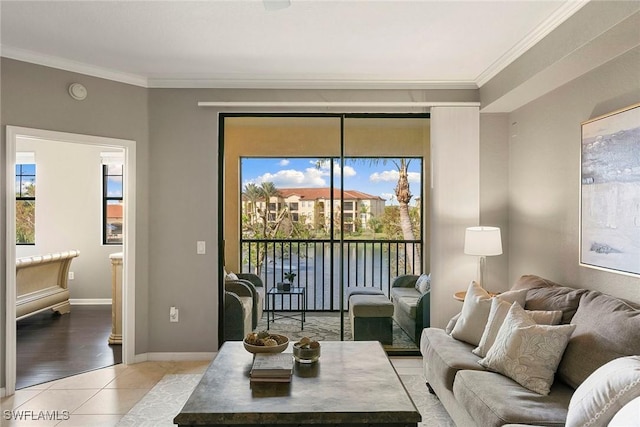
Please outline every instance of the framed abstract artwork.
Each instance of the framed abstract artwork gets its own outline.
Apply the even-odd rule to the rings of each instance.
[[[608,270],[619,273],[640,276],[640,103],[582,123],[581,154],[580,265]]]

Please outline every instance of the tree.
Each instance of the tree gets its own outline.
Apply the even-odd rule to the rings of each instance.
[[[270,203],[271,197],[279,196],[279,191],[272,182],[263,182],[260,188],[262,197],[265,203],[265,208],[263,212],[263,219],[265,238],[268,233],[268,223],[270,215]]]
[[[415,240],[415,237],[409,211],[409,204],[412,197],[408,176],[408,169],[411,159],[401,158],[399,165],[396,161],[392,161],[399,171],[399,176],[397,184],[395,188],[395,193],[399,206],[399,220],[403,235],[404,240]],[[414,252],[414,245],[412,244],[407,247],[407,259],[411,267],[419,266],[421,271],[421,255],[419,250]]]
[[[21,244],[29,244],[35,242],[35,200],[16,200],[16,243]],[[29,184],[24,187],[21,194],[25,197],[35,197],[35,184]]]
[[[249,217],[250,222],[253,223],[255,222],[258,216],[257,211],[257,205],[258,201],[262,199],[262,191],[260,187],[253,183],[248,183],[245,187],[243,194],[246,198],[250,204],[250,212],[247,213]]]

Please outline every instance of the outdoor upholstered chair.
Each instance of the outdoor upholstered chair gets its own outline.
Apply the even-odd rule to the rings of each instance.
[[[224,341],[236,341],[243,340],[247,334],[253,330],[252,323],[253,302],[252,293],[249,287],[243,283],[230,281],[225,281],[224,304]]]

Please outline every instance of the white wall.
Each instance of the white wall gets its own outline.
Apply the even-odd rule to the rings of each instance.
[[[111,299],[111,266],[108,256],[112,253],[122,251],[122,245],[102,245],[102,170],[100,153],[107,150],[103,147],[92,146],[54,141],[40,141],[21,139],[17,141],[17,151],[28,151],[35,152],[36,164],[36,245],[16,245],[16,257],[58,252],[73,249],[80,250],[80,256],[73,260],[70,271],[74,272],[75,279],[69,281],[69,288],[72,299]]]

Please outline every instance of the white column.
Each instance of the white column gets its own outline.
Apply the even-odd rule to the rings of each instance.
[[[431,216],[430,263],[432,278],[431,303],[431,326],[436,327],[444,327],[450,318],[461,310],[461,303],[453,299],[453,295],[456,291],[465,290],[476,274],[477,258],[464,254],[464,239],[466,227],[479,225],[479,107],[432,107],[431,112]]]
[[[123,268],[123,252],[111,254],[109,257],[112,265],[112,331],[108,340],[109,344],[122,344],[122,290]]]

